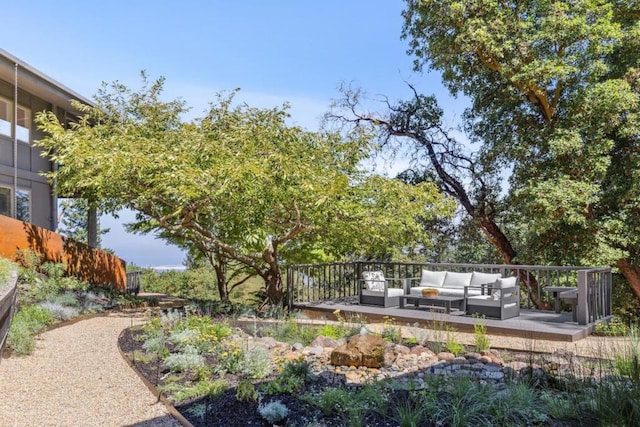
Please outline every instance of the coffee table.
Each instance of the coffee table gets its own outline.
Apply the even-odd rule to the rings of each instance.
[[[452,303],[456,303],[459,310],[463,309],[464,301],[464,297],[460,296],[439,296],[427,297],[421,296],[421,297],[410,295],[404,295],[399,297],[399,308],[405,308],[405,302],[413,302],[413,308],[419,308],[420,304],[434,307],[443,308],[448,315],[451,311]]]

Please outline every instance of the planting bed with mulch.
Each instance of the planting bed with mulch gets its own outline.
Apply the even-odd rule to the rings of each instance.
[[[428,418],[424,414],[415,418],[421,422],[415,424],[403,423],[412,416],[401,417],[402,410],[409,414],[418,413],[421,404],[416,392],[393,388],[381,383],[358,386],[340,384],[328,375],[311,375],[311,379],[298,386],[293,393],[264,392],[267,386],[278,379],[275,374],[252,382],[261,397],[256,401],[238,399],[238,386],[242,379],[239,375],[227,374],[215,376],[226,383],[218,390],[212,390],[209,396],[182,400],[175,404],[176,409],[195,426],[270,426],[274,425],[291,426],[332,426],[359,425],[363,426],[436,425],[440,426],[455,425],[450,422],[424,422]],[[145,359],[141,340],[142,330],[135,328],[124,331],[118,341],[122,351],[129,356],[131,362],[149,383],[161,389],[166,386],[170,377],[174,385],[182,382],[186,388],[193,383],[195,373],[189,373],[176,377],[162,362]],[[475,412],[473,407],[476,403],[473,393],[466,396],[454,396],[459,391],[451,390],[442,382],[437,384],[443,388],[431,393],[442,393],[442,411],[451,411],[468,418],[468,423],[459,425],[491,425],[491,418]],[[511,425],[560,426],[594,425],[588,417],[578,420],[555,420],[551,417],[545,416],[538,418],[541,414],[533,409],[529,415],[526,409],[521,413],[514,413]],[[278,423],[269,423],[259,414],[259,406],[278,401],[288,408],[288,416]],[[334,403],[318,403],[319,395],[330,390],[343,390],[342,399],[336,397]],[[205,361],[209,364],[217,363],[208,355]],[[443,412],[442,418],[451,421],[449,415]],[[345,400],[344,395],[353,401]]]

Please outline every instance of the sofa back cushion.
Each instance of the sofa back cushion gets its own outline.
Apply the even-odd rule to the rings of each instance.
[[[469,286],[471,281],[472,275],[471,271],[470,273],[447,272],[445,280],[443,287],[448,288],[457,288],[462,289],[466,286]]]
[[[422,269],[422,272],[420,284],[420,287],[442,287],[446,277],[447,273],[446,271],[431,271]]]
[[[382,291],[383,293],[385,286],[385,279],[383,271],[366,271],[362,273],[362,277],[366,286],[367,290]]]
[[[487,284],[494,284],[497,279],[501,278],[501,273],[489,273],[479,272],[473,271],[470,286],[479,286]]]

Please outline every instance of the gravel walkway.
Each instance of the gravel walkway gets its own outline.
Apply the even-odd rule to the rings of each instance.
[[[119,314],[84,319],[74,324],[51,330],[39,336],[35,353],[27,357],[11,357],[0,362],[0,427],[59,426],[101,426],[171,427],[180,425],[169,413],[163,403],[157,403],[154,396],[122,358],[117,345],[117,339],[122,330],[134,324],[140,324],[142,319]]]

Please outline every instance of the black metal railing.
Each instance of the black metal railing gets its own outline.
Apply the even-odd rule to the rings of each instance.
[[[520,281],[523,308],[534,308],[539,309],[550,306],[552,297],[544,291],[547,286],[563,286],[577,288],[579,297],[578,306],[583,309],[577,312],[579,323],[584,324],[593,322],[611,315],[611,269],[575,266],[551,266],[439,263],[374,262],[364,261],[343,263],[310,264],[290,265],[287,270],[287,286],[290,309],[296,304],[317,302],[358,296],[358,281],[363,271],[382,270],[387,278],[420,278],[422,270],[468,272],[474,271],[490,273],[499,273],[504,276],[513,275],[519,277]]]
[[[130,271],[126,272],[126,292],[130,294],[134,294],[136,295],[140,292],[141,288],[141,281],[142,271],[138,270]]]

